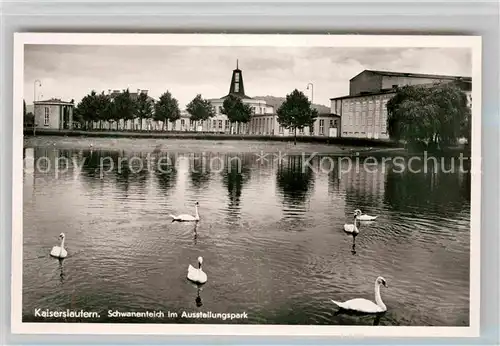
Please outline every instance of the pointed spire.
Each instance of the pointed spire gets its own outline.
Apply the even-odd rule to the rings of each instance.
[[[243,80],[242,72],[239,68],[239,59],[237,59],[236,62],[236,69],[233,70],[230,86],[228,95],[225,96],[232,95],[240,96],[238,97],[249,99],[250,97],[246,95],[245,94]]]

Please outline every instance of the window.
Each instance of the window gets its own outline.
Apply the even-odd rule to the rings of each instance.
[[[257,107],[253,107],[252,110],[253,108],[253,113],[256,114],[257,112]]]
[[[325,120],[323,119],[322,118],[319,122],[319,133],[320,135],[324,135],[324,126]]]
[[[239,83],[235,83],[234,90],[236,93],[239,92]]]
[[[45,107],[44,110],[44,125],[47,126],[49,125],[50,115],[50,111],[49,107]]]
[[[225,129],[228,130],[229,130],[229,121],[227,120],[225,120]]]
[[[216,129],[217,125],[217,121],[215,120],[213,120],[213,128]]]
[[[239,82],[240,78],[240,74],[238,73],[236,73],[235,76],[235,82]]]
[[[279,133],[282,134],[284,133],[284,129],[283,126],[279,126]]]
[[[393,84],[392,87],[394,89],[396,89],[398,86],[398,84]]]
[[[314,133],[314,123],[310,125],[309,128],[310,135],[313,135]]]
[[[304,134],[304,129],[305,128],[301,127],[299,129],[299,134],[303,134],[302,135]]]
[[[221,120],[219,120],[219,129],[222,130],[223,126],[223,121]]]
[[[330,128],[333,128],[334,126],[334,121],[332,118],[330,121]]]
[[[190,120],[190,126],[192,127],[194,125],[194,121],[192,120]]]
[[[181,119],[181,127],[184,127],[185,125],[185,119]]]

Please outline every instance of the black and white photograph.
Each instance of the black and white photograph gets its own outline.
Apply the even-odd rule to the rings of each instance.
[[[25,333],[217,334],[415,336],[473,336],[479,333],[481,39],[473,36],[253,35],[207,34],[67,34],[23,33],[16,36],[14,60],[14,163],[12,257],[12,330]]]

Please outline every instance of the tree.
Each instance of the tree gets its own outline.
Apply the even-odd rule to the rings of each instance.
[[[249,105],[242,102],[241,98],[235,95],[231,94],[224,100],[221,112],[227,116],[231,124],[237,123],[237,133],[240,134],[240,123],[247,123],[250,121],[252,114],[252,109]]]
[[[294,144],[296,146],[297,128],[302,128],[306,126],[312,126],[318,115],[318,111],[314,108],[312,108],[311,103],[307,97],[301,92],[296,89],[286,96],[286,99],[278,109],[277,112],[277,120],[280,125],[288,129],[293,129],[294,133]]]
[[[23,119],[24,127],[28,126],[26,125],[30,125],[34,124],[34,116],[32,112],[27,113],[25,100],[23,100]]]
[[[162,126],[162,130],[164,130],[165,124],[169,121],[174,122],[180,118],[180,112],[178,102],[175,98],[173,98],[170,92],[166,91],[165,93],[161,95],[157,103],[155,103],[155,116],[154,114],[155,119],[163,122]]]
[[[97,93],[92,89],[91,93],[83,97],[81,101],[78,104],[74,112],[77,118],[84,124],[87,129],[89,121],[91,125],[90,127],[93,129],[93,122],[99,120],[98,116],[97,101]]]
[[[440,148],[455,142],[462,134],[469,139],[470,135],[470,110],[467,104],[467,98],[464,92],[454,83],[447,83],[430,86],[419,85],[413,86],[405,86],[397,90],[395,95],[388,101],[387,106],[388,115],[387,124],[390,138],[397,141],[404,140],[412,146],[419,142],[423,148],[429,149]]]
[[[108,121],[114,117],[110,114],[110,110],[112,106],[112,101],[109,95],[107,95],[103,92],[100,94],[96,94],[92,101],[94,102],[94,108],[96,113],[95,117],[99,122],[99,128],[102,129],[102,121]]]
[[[195,122],[207,120],[215,116],[215,112],[214,108],[209,100],[203,99],[199,93],[186,107],[187,112],[191,115],[190,119]]]
[[[129,120],[133,119],[136,113],[135,103],[131,98],[129,90],[127,89],[116,96],[113,100],[114,105],[113,108],[114,118],[117,122],[117,130],[118,128],[118,121],[123,118],[124,122],[124,128]]]
[[[139,116],[140,122],[140,128],[142,131],[143,127],[143,119],[147,119],[152,118],[153,114],[153,103],[148,96],[144,93],[140,93],[136,101],[136,114],[138,118]]]
[[[32,112],[28,112],[24,117],[24,125],[25,127],[29,125],[30,126],[34,126],[34,114]]]

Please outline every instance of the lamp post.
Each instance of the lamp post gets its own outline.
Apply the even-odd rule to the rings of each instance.
[[[313,104],[314,88],[314,87],[313,83],[308,83],[307,85],[307,89],[308,91],[310,86],[311,88],[311,105]],[[309,128],[310,135],[312,135],[314,132],[314,122]]]
[[[311,103],[313,103],[314,90],[314,86],[313,83],[308,83],[307,86],[307,90],[309,90],[309,85],[311,88]]]
[[[36,123],[35,100],[36,102],[36,88],[37,84],[40,88],[42,85],[42,84],[40,80],[36,79],[34,82],[34,88],[33,111],[33,136],[35,136]]]

